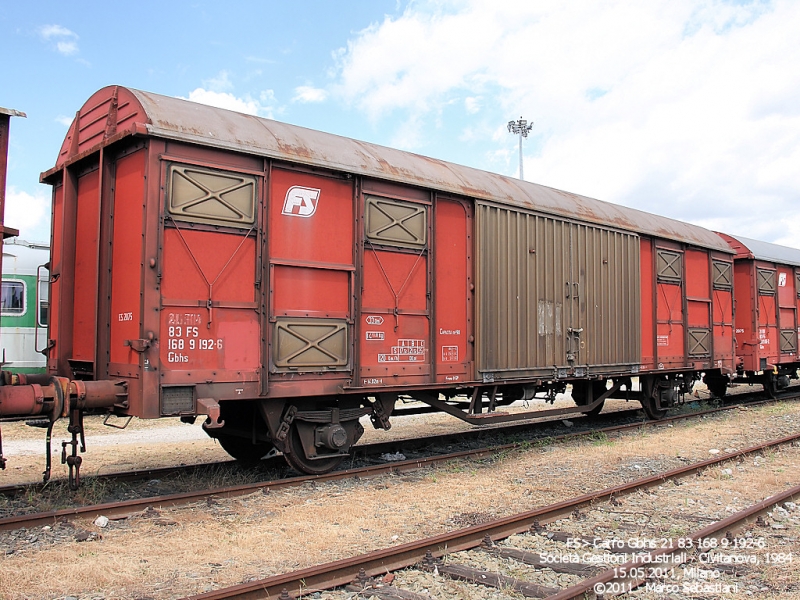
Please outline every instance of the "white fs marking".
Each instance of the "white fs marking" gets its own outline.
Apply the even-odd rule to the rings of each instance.
[[[289,216],[305,217],[307,218],[313,216],[317,208],[321,190],[319,189],[297,186],[293,186],[287,190],[283,207],[282,214]]]

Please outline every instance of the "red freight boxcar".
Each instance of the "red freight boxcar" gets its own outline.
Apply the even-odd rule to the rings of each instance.
[[[722,380],[732,372],[734,358],[732,261],[730,255],[718,249],[708,250],[703,248],[682,246],[663,240],[642,238],[642,263],[648,263],[648,267],[642,269],[642,289],[644,313],[641,332],[643,343],[642,363],[644,371],[655,372],[666,370],[673,372],[688,368],[691,373],[680,376],[672,374],[657,378],[643,377],[644,409],[651,417],[664,416],[663,406],[648,407],[647,398],[653,398],[652,402],[668,406],[674,403],[676,392],[690,392],[689,382],[700,372],[705,372],[705,380]],[[650,384],[661,388],[657,393],[650,392]],[[672,383],[681,383],[680,388]]]
[[[651,416],[658,417],[705,372],[722,378],[733,371],[731,250],[720,237],[702,228],[502,176],[286,124],[121,87],[108,87],[97,92],[77,113],[54,167],[41,178],[54,187],[49,372],[69,397],[87,389],[94,405],[105,401],[118,414],[144,417],[209,415],[206,428],[235,457],[254,460],[276,446],[298,470],[319,472],[335,468],[362,434],[359,418],[369,414],[375,427],[387,427],[399,395],[411,397],[473,423],[522,418],[494,411],[496,405],[541,394],[550,400],[572,382],[576,408],[558,411],[598,412],[606,398],[621,392],[637,397]],[[641,381],[641,392],[630,389],[634,377]]]
[[[800,301],[800,250],[732,235],[720,234],[736,252],[734,259],[734,274],[736,309],[735,327],[737,344],[736,381],[760,382],[771,395],[789,385],[789,380],[797,378],[797,370],[800,365],[797,352],[798,332],[798,305]],[[724,394],[724,387],[720,387],[719,392]],[[721,381],[719,385],[724,386],[727,382]]]

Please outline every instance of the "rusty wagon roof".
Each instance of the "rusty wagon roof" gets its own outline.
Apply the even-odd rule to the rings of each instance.
[[[765,261],[785,265],[800,266],[800,249],[770,243],[730,234],[721,234],[725,237],[730,238],[732,247],[737,250],[737,254],[736,258],[752,259]]]
[[[113,126],[116,135],[126,127],[135,132],[135,122],[143,123],[149,135],[342,171],[484,200],[679,241],[728,253],[733,251],[719,236],[701,227],[606,202],[493,173],[378,145],[263,118],[133,89],[111,86],[98,92],[88,101],[78,116],[103,105],[103,96],[114,94],[113,115],[117,119],[117,96],[135,98],[142,107],[125,125]],[[71,144],[78,148],[77,140],[70,142],[69,133],[62,149],[62,158]]]

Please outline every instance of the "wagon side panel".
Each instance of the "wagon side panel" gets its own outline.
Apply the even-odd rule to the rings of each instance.
[[[100,169],[95,169],[78,177],[77,201],[76,240],[74,272],[75,281],[74,292],[74,310],[72,339],[73,343],[71,360],[88,365],[93,365],[95,358],[98,276],[98,257],[100,198]]]
[[[687,362],[699,370],[710,367],[713,351],[712,310],[712,287],[710,277],[711,270],[710,257],[707,251],[688,248],[685,252],[686,278],[686,320]]]
[[[107,367],[110,376],[132,377],[139,369],[139,355],[131,345],[131,341],[141,337],[142,268],[144,199],[145,195],[144,184],[145,150],[139,150],[133,154],[119,159],[116,164],[116,182],[114,198],[113,236],[111,266],[112,278],[111,282],[109,363]]]
[[[755,270],[756,313],[757,323],[756,333],[759,352],[759,361],[758,370],[764,370],[780,361],[779,327],[778,320],[778,272],[775,264],[763,261],[755,261]]]
[[[641,368],[647,370],[654,368],[656,352],[656,285],[654,243],[653,238],[642,237],[640,241],[640,272],[641,310]]]
[[[436,201],[435,210],[434,270],[435,326],[434,344],[436,382],[460,382],[471,378],[472,368],[472,346],[470,339],[472,335],[472,286],[471,265],[472,231],[471,204],[439,197]]]
[[[734,368],[735,345],[734,328],[734,302],[733,291],[734,275],[733,262],[729,256],[719,254],[712,255],[711,268],[712,296],[712,317],[714,354],[712,367],[719,368],[728,373],[732,372]]]
[[[736,306],[735,315],[735,328],[737,357],[742,361],[742,368],[747,371],[759,371],[759,347],[757,327],[756,307],[757,297],[755,282],[755,267],[752,260],[736,260],[734,264],[734,285]]]
[[[779,338],[778,336],[781,363],[793,362],[797,354],[796,291],[795,286],[794,268],[784,265],[779,265],[777,272],[777,288],[779,312]]]
[[[270,192],[268,233],[269,341],[270,396],[294,396],[306,394],[332,394],[346,380],[352,377],[353,353],[354,236],[354,184],[352,179],[311,173],[285,168],[272,168],[270,176]]]
[[[358,325],[359,362],[358,369],[360,384],[365,387],[394,385],[427,384],[433,380],[432,307],[431,241],[432,207],[430,192],[405,186],[365,180],[362,194],[363,226],[361,230],[360,315]]]
[[[181,146],[167,146],[159,168],[162,185],[160,203],[161,225],[148,218],[148,227],[161,231],[158,266],[160,299],[157,348],[161,389],[160,410],[161,415],[192,413],[198,396],[220,399],[257,397],[260,385],[262,355],[258,259],[261,201],[264,178],[247,163],[237,164],[231,155],[194,154]],[[138,344],[145,347],[152,342],[144,338]]]
[[[63,328],[66,317],[61,300],[64,292],[61,274],[63,267],[63,236],[62,227],[64,216],[64,186],[62,181],[53,186],[53,195],[51,245],[51,273],[49,289],[50,306],[47,331],[48,345],[54,345],[47,357],[47,372],[52,375],[58,374],[59,357],[62,353],[62,345],[59,341],[59,336]]]
[[[684,303],[685,297],[685,275],[684,254],[680,245],[667,242],[663,240],[657,240],[655,250],[656,266],[656,315],[657,319],[656,332],[656,369],[682,368],[686,366],[686,327]]]

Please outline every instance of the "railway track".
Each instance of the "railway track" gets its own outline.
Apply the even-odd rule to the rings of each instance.
[[[379,598],[408,600],[425,597],[389,583],[401,569],[416,569],[479,585],[514,591],[527,597],[545,597],[557,600],[611,596],[630,591],[650,580],[656,592],[670,592],[672,586],[705,586],[709,578],[718,578],[732,566],[725,556],[755,557],[761,560],[792,561],[770,546],[772,530],[764,528],[764,515],[775,507],[800,497],[800,486],[793,487],[754,504],[724,519],[706,518],[706,523],[678,536],[665,536],[662,532],[645,530],[644,534],[623,539],[618,535],[596,536],[592,532],[632,494],[658,487],[659,507],[676,487],[666,484],[749,455],[800,441],[799,433],[621,485],[586,494],[558,503],[451,532],[362,555],[193,596],[192,600],[279,598],[285,599],[345,586],[348,591],[361,591]],[[470,552],[479,551],[526,566],[528,574],[544,568],[569,573],[575,580],[570,586],[559,588],[491,570],[479,569],[470,564]],[[530,537],[561,544],[543,552],[511,547]],[[549,530],[545,525],[572,521],[572,531]],[[742,528],[751,523],[757,523],[763,528],[748,536],[738,535]],[[601,552],[599,560],[587,563],[571,557],[594,557],[585,548]],[[514,536],[514,544],[497,544]],[[715,553],[722,558],[716,562],[708,558]]]
[[[449,433],[423,438],[411,438],[385,441],[355,446],[350,468],[370,463],[383,454],[408,453],[418,452],[431,447],[477,443],[491,435],[546,437],[553,435],[547,428],[561,424],[561,418],[550,418],[546,420],[536,420],[502,426],[489,426],[456,433]],[[109,484],[124,483],[166,478],[199,475],[214,470],[239,468],[235,460],[106,473],[100,475],[83,477],[86,481],[99,480]],[[622,422],[645,422],[638,407],[603,413],[594,417],[577,416],[570,419],[576,431],[582,431],[609,423]],[[763,392],[747,392],[728,397],[734,400],[716,408],[698,411],[693,414],[702,415],[733,409],[743,404],[757,405],[780,400],[790,400],[800,397],[800,385],[782,393],[777,399],[763,399]],[[66,487],[67,480],[54,477],[47,483],[0,485],[0,496],[11,498],[20,495],[40,494],[43,490],[61,485]],[[280,455],[273,455],[262,460],[258,466],[260,471],[273,476],[284,473],[291,477],[293,473]]]
[[[312,483],[321,483],[346,479],[375,477],[389,473],[402,473],[445,462],[466,459],[476,459],[521,448],[538,443],[550,443],[594,435],[601,436],[650,427],[663,427],[675,422],[716,414],[735,409],[741,405],[727,405],[713,409],[671,416],[658,421],[635,420],[631,422],[599,428],[592,428],[508,443],[424,456],[405,460],[372,464],[316,476],[296,476],[231,486],[154,496],[17,515],[0,518],[0,531],[45,526],[63,519],[81,518],[90,519],[102,516],[112,519],[123,519],[152,507],[175,507],[203,501],[211,497],[228,498],[259,492],[263,493]],[[400,448],[408,449],[405,444],[431,445],[431,437],[423,440],[404,440],[364,446],[364,456],[376,457],[385,452],[393,452]],[[436,437],[436,444],[442,446],[465,435],[473,441],[488,432],[479,430]],[[537,425],[516,425],[513,429],[518,433]],[[761,400],[747,405],[754,406],[771,403],[777,400]],[[786,400],[790,396],[782,396],[779,400]],[[610,413],[606,418],[611,419],[615,413]],[[596,419],[586,423],[596,424]]]

